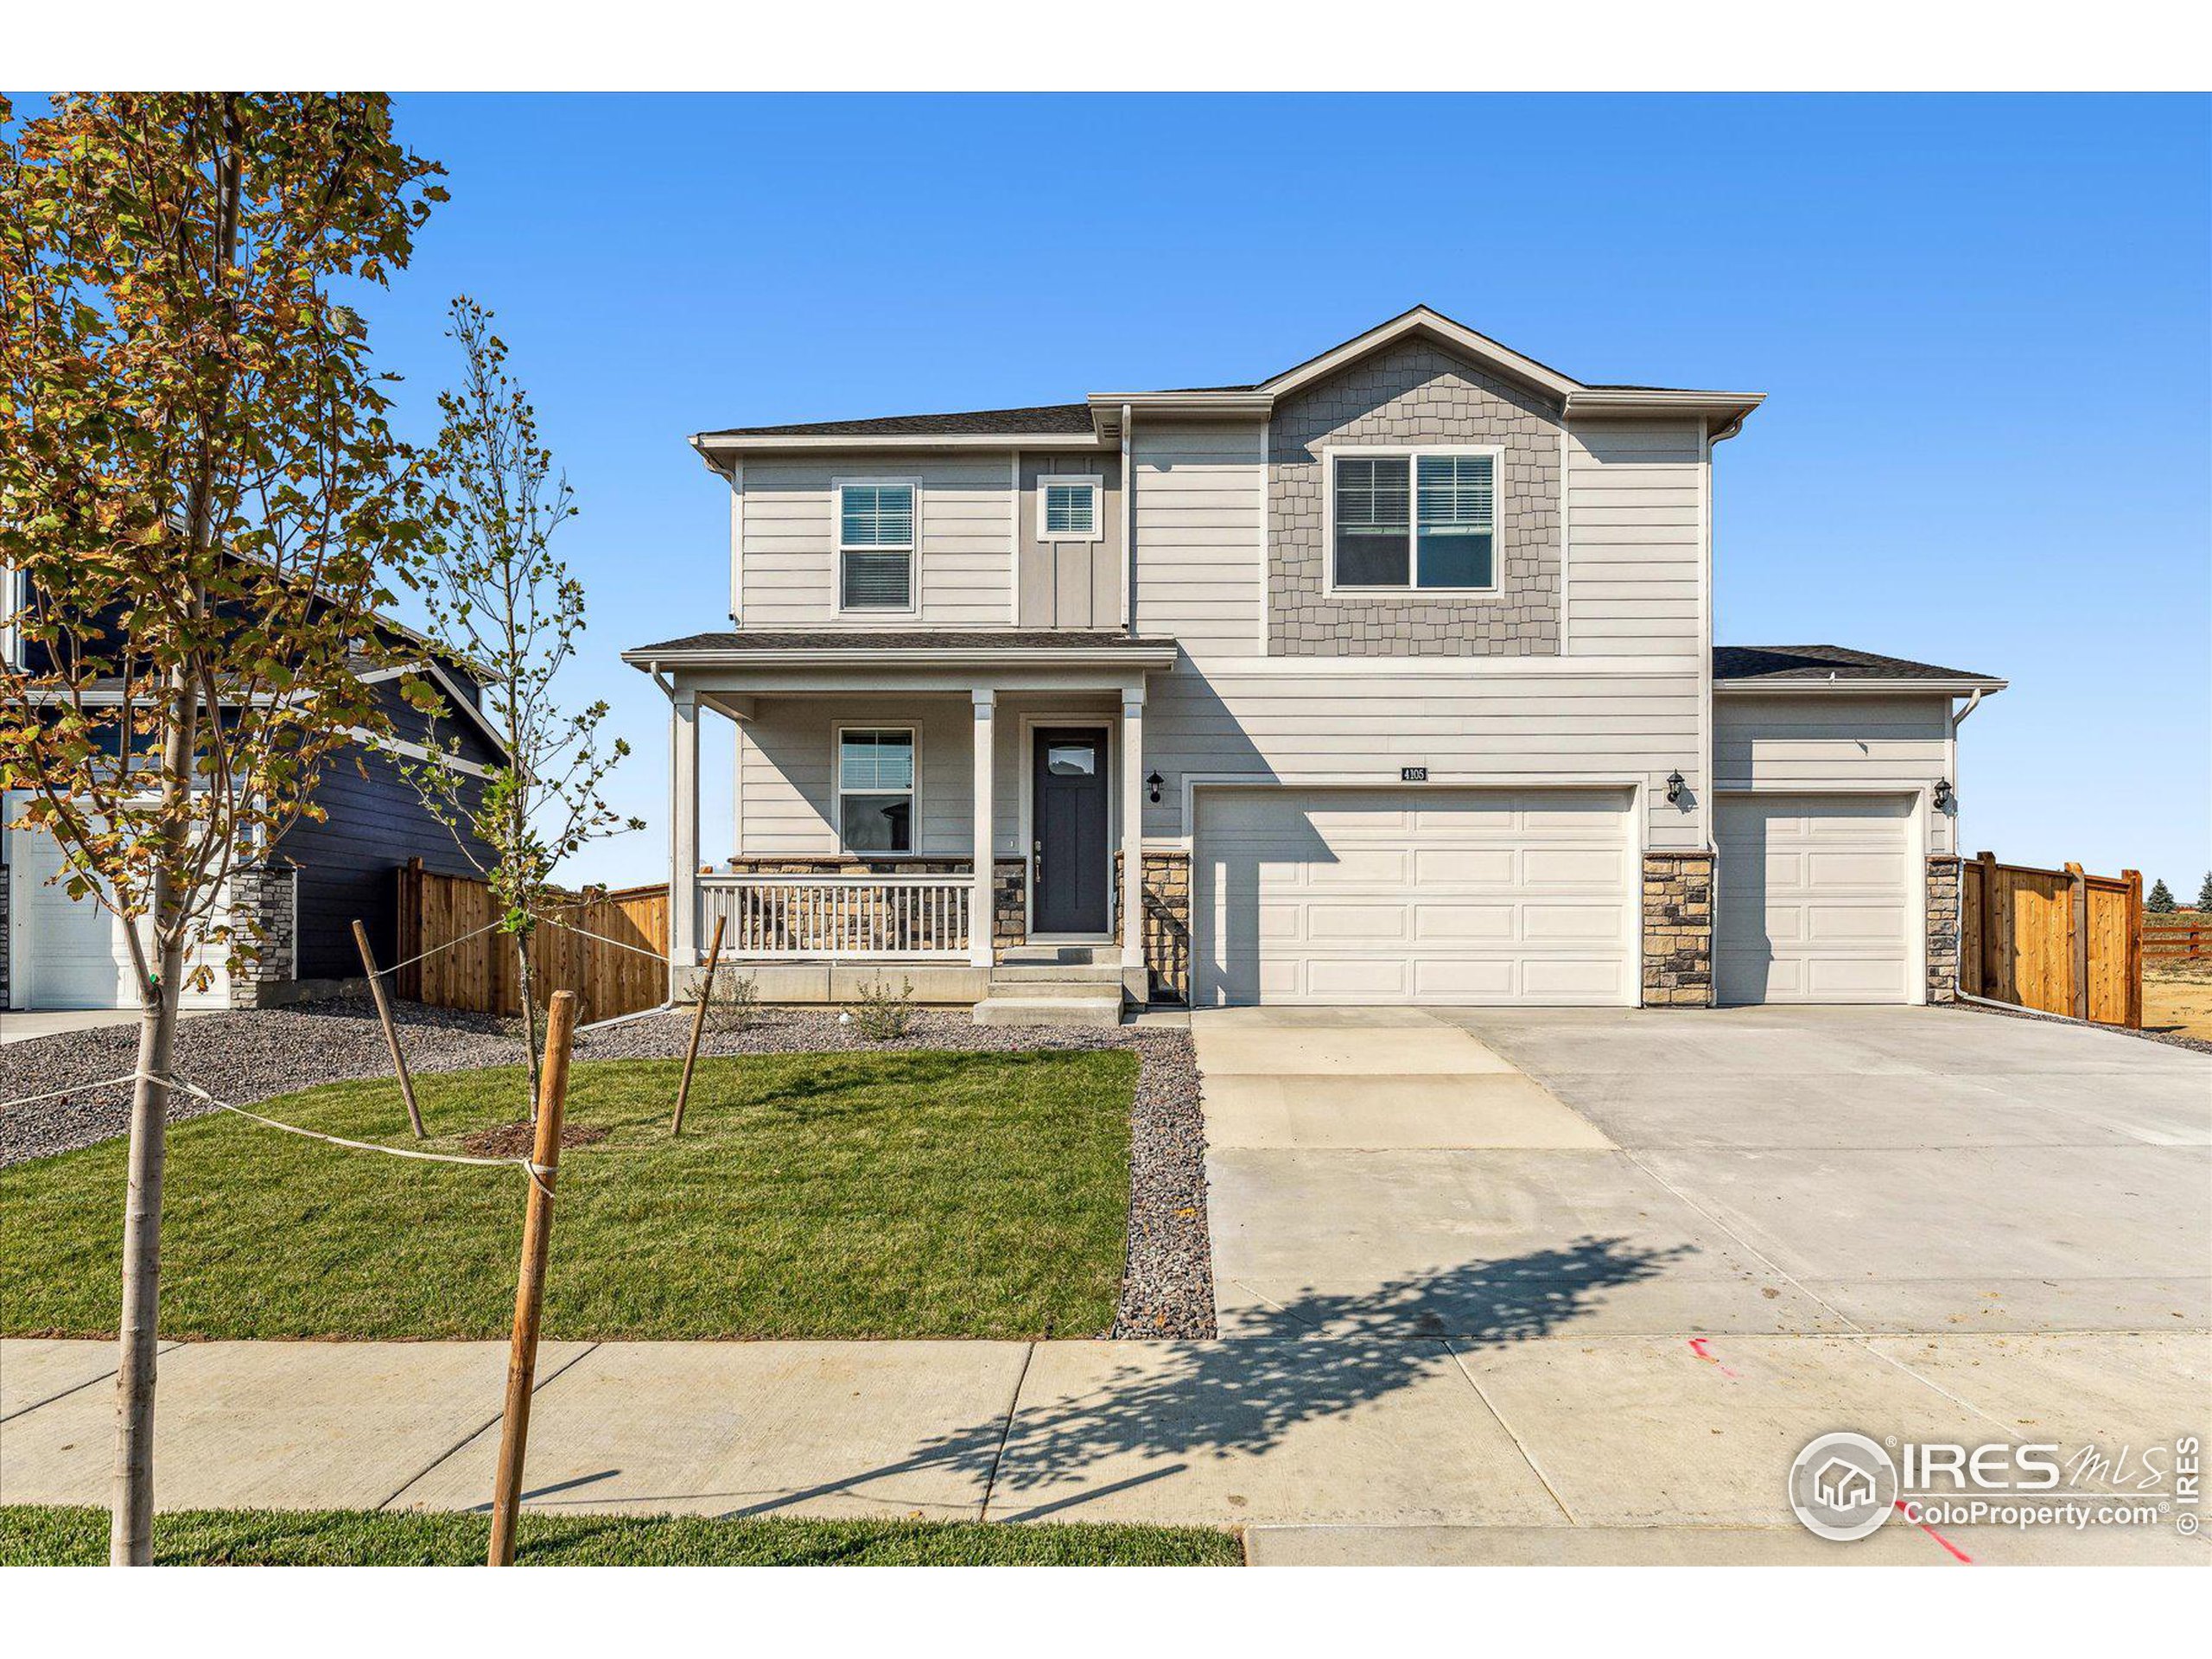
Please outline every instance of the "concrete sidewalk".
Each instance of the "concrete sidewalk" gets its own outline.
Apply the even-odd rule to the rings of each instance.
[[[1956,1347],[1931,1366],[1913,1339],[1751,1338],[1597,1337],[1472,1346],[1403,1338],[1239,1338],[1215,1342],[547,1344],[533,1416],[527,1502],[542,1511],[1163,1522],[1248,1527],[1257,1561],[1778,1560],[1852,1564],[1952,1558],[1935,1539],[1900,1523],[1864,1547],[1824,1545],[1797,1528],[1783,1502],[1783,1471],[1802,1443],[1840,1422],[1878,1422],[1913,1436],[1995,1438],[2017,1420],[2019,1379],[2037,1378],[2038,1435],[2100,1443],[2195,1416],[2202,1395],[2201,1337],[2161,1334],[2128,1345],[2125,1383],[2144,1421],[2113,1422],[2111,1343],[2102,1336],[1960,1339],[2009,1345],[2003,1367]],[[505,1351],[499,1344],[219,1344],[174,1345],[162,1355],[156,1480],[163,1509],[226,1506],[474,1509],[487,1500],[498,1433]],[[0,1502],[105,1503],[112,1450],[112,1344],[12,1339],[0,1344]],[[2069,1535],[1993,1533],[1974,1541],[1977,1560],[2212,1561],[2212,1548],[2158,1528]]]

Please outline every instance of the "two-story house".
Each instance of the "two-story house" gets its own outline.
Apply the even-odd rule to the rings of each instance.
[[[702,432],[693,446],[730,491],[732,624],[626,652],[671,697],[672,950],[682,995],[714,931],[769,1000],[843,999],[860,982],[904,976],[928,1000],[982,1001],[979,1018],[1069,1015],[1087,978],[1119,994],[1219,1004],[1697,1005],[1764,1001],[1916,1002],[1950,994],[1958,929],[1953,803],[1958,720],[2001,680],[1830,646],[1714,649],[1712,463],[1761,403],[1759,394],[1585,384],[1421,308],[1252,385],[1100,394],[1071,404]],[[708,714],[735,721],[734,859],[702,870],[697,815],[701,719]]]
[[[250,1007],[295,1002],[365,986],[353,923],[360,920],[381,963],[397,957],[398,870],[413,859],[442,874],[468,874],[489,861],[492,849],[472,837],[467,850],[423,802],[401,763],[434,761],[460,772],[465,790],[489,779],[507,760],[504,741],[484,712],[479,671],[387,616],[375,618],[381,649],[358,671],[385,715],[383,733],[354,728],[350,741],[325,758],[311,798],[316,811],[296,817],[270,845],[247,849],[227,877],[218,920],[259,930],[257,954],[234,973],[226,946],[212,945],[194,961],[209,971],[180,993],[187,1008]],[[51,834],[22,823],[34,780],[0,778],[0,1023],[9,1012],[136,1008],[136,972],[124,925],[98,899],[70,895],[65,852]],[[111,715],[123,699],[130,643],[120,606],[71,626],[78,665],[91,677],[83,706],[111,715],[98,737],[114,753],[122,741]],[[35,677],[55,671],[55,654],[22,625],[37,602],[26,576],[0,565],[0,675],[13,668]],[[402,687],[411,677],[427,685],[440,712],[434,719],[406,698]],[[36,720],[47,694],[34,690],[22,716]]]

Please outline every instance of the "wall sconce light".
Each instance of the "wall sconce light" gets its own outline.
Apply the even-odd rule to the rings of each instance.
[[[1671,804],[1679,804],[1685,784],[1683,775],[1677,770],[1670,772],[1666,781],[1666,799]]]
[[[1159,804],[1162,798],[1163,778],[1158,771],[1154,769],[1147,778],[1148,800],[1153,804]]]
[[[1948,812],[1955,804],[1955,798],[1952,784],[1948,778],[1939,778],[1933,789],[1933,803],[1936,810],[1941,812]]]

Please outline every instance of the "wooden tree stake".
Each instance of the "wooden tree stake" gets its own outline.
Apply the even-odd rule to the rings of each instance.
[[[725,915],[716,914],[705,974],[701,990],[699,1005],[686,1053],[671,1128],[672,1137],[680,1136],[696,1061],[710,1004],[712,987],[727,919]]]
[[[515,1531],[521,1494],[558,1162],[575,1008],[575,994],[563,989],[551,997],[538,1096],[533,1157],[537,1171],[529,1190],[494,1495],[488,1564],[495,1567],[513,1565]]]
[[[424,1138],[426,1132],[387,998],[364,925],[357,918],[352,925],[401,1091],[412,1135],[418,1139]]]

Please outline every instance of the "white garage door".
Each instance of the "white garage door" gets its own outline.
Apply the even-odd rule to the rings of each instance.
[[[1914,944],[1920,912],[1913,875],[1913,797],[1817,795],[1723,796],[1719,806],[1715,968],[1719,1000],[1729,1003],[1897,1003],[1913,1001],[1917,964]]]
[[[51,880],[64,867],[60,848],[50,836],[37,830],[15,830],[8,832],[10,946],[10,1000],[20,1008],[48,1010],[132,1007],[137,1005],[131,962],[122,925],[107,908],[92,899],[72,899],[65,885]],[[228,998],[222,950],[217,949],[214,982],[204,992],[186,988],[180,1000],[185,1007],[220,1007]]]
[[[1609,1005],[1633,1002],[1634,853],[1628,791],[1417,789],[1215,788],[1200,792],[1193,892],[1195,995],[1201,1004]]]

